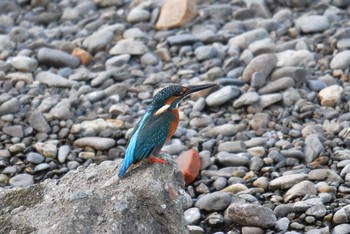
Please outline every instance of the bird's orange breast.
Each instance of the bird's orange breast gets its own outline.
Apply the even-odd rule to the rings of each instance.
[[[170,125],[169,134],[166,140],[166,142],[169,142],[172,137],[174,134],[178,126],[179,120],[179,112],[177,108],[176,108],[172,110],[173,115],[174,113],[175,118],[171,123]]]

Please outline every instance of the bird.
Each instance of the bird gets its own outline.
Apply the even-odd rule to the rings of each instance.
[[[207,84],[195,85],[190,86],[172,85],[164,88],[157,93],[152,100],[151,104],[144,115],[140,120],[134,129],[130,139],[128,143],[123,162],[118,172],[118,176],[121,177],[131,168],[140,161],[149,158],[149,162],[157,162],[167,164],[165,160],[160,158],[154,157],[158,155],[164,144],[170,141],[178,126],[179,120],[179,116],[178,105],[183,99],[192,93],[213,87],[217,85],[216,83],[211,83]]]

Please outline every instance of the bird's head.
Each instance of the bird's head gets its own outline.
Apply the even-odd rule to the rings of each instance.
[[[157,93],[153,99],[151,104],[152,110],[155,115],[159,115],[168,110],[172,110],[177,107],[178,104],[187,96],[192,93],[202,90],[210,88],[214,86],[216,86],[215,82],[214,84],[207,84],[191,86],[184,87],[186,86],[175,85],[169,86],[161,90]]]

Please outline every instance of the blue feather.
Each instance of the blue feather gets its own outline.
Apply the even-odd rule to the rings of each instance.
[[[128,170],[131,165],[135,160],[134,158],[136,145],[138,137],[138,135],[140,131],[143,127],[145,123],[151,114],[150,112],[147,112],[140,122],[137,126],[128,145],[125,155],[122,167],[121,168],[119,171],[118,176],[120,177]]]

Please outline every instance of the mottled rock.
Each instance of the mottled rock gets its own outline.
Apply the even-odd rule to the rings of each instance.
[[[326,106],[335,106],[339,104],[341,100],[343,89],[341,86],[337,85],[333,85],[323,89],[319,92],[319,96],[321,103],[321,105]]]
[[[305,159],[306,162],[311,162],[317,158],[320,153],[325,151],[324,147],[317,134],[311,134],[307,136],[305,140],[305,145],[304,149]]]
[[[115,145],[115,141],[114,140],[110,138],[96,137],[83,137],[85,138],[80,138],[74,141],[73,145],[76,147],[86,147],[88,146],[93,148],[97,150],[106,150],[114,146]]]
[[[231,204],[225,212],[225,219],[243,226],[251,226],[260,227],[266,229],[271,227],[275,225],[277,219],[275,215],[271,209],[264,207],[260,205],[252,204]]]
[[[287,191],[284,196],[284,201],[286,202],[297,197],[302,197],[306,195],[317,195],[317,191],[316,187],[312,182],[308,181],[303,181],[301,182],[296,184]]]

